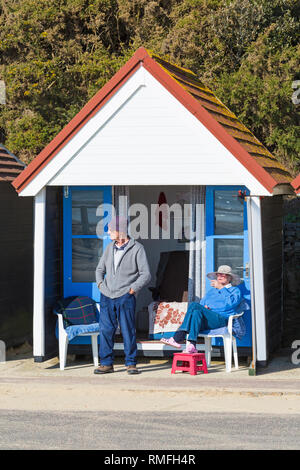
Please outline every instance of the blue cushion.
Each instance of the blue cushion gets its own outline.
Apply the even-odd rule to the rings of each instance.
[[[244,321],[243,321],[242,317],[238,317],[233,319],[232,331],[234,336],[238,339],[242,339],[246,332],[246,329]],[[201,331],[200,334],[211,335],[221,335],[228,334],[228,330],[227,326],[221,328],[209,330]]]
[[[162,338],[169,338],[173,337],[176,331],[172,331],[174,332],[165,332],[149,334],[148,337],[149,340],[160,340]]]
[[[84,333],[88,333],[99,332],[99,323],[91,323],[93,324],[85,325],[72,325],[66,328],[65,330],[67,334],[68,338],[69,342],[70,341],[75,337],[79,335]]]
[[[225,327],[223,327],[215,329],[201,331],[199,334],[201,337],[201,334],[206,335],[221,335],[228,334],[228,329],[226,325]]]
[[[233,321],[232,327],[233,335],[238,339],[242,339],[244,335],[245,337],[246,332],[246,328],[245,323],[242,317],[237,317],[239,318],[234,318]]]
[[[99,332],[99,323],[91,323],[93,324],[85,325],[72,325],[64,329],[67,334],[69,342],[70,341],[77,336],[83,333],[90,333]],[[59,338],[58,329],[58,322],[57,322],[55,330],[55,334],[57,339]]]
[[[66,328],[72,325],[87,325],[95,323],[98,323],[98,310],[96,304],[94,300],[86,296],[74,296],[59,300],[55,306],[54,311],[62,314],[64,323],[64,327]]]

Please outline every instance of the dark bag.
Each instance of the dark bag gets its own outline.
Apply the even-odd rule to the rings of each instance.
[[[98,310],[96,304],[94,300],[88,297],[84,296],[75,296],[62,299],[58,301],[54,308],[55,311],[63,315],[64,326],[65,328],[72,325],[76,325],[96,323],[98,322]]]

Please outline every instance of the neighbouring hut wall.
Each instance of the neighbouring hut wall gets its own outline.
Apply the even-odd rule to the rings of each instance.
[[[47,187],[46,194],[46,249],[45,272],[45,357],[51,356],[57,353],[58,349],[58,343],[55,334],[55,328],[57,317],[53,313],[53,307],[58,298],[62,297],[62,279],[63,267],[62,262],[63,248],[63,231],[62,208],[62,188],[58,187]]]
[[[264,197],[261,201],[262,215],[262,230],[263,252],[264,276],[265,304],[266,318],[267,350],[268,354],[281,347],[281,343],[283,327],[282,294],[283,270],[283,201],[282,196]]]
[[[12,347],[17,346],[26,341],[32,342],[33,282],[33,197],[23,198],[18,196],[10,182],[0,182],[0,218],[1,222],[0,239],[0,258],[1,262],[0,279],[0,340],[5,341],[7,347]]]
[[[290,348],[294,340],[300,339],[300,197],[289,198],[287,197],[284,202],[284,274],[283,283],[284,287],[283,304],[284,317],[283,320],[283,333],[282,346],[285,348]]]

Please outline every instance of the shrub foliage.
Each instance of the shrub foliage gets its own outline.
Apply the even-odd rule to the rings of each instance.
[[[0,79],[6,83],[6,105],[0,105],[0,130],[8,148],[28,164],[128,59],[138,47],[143,46],[182,66],[192,69],[269,149],[273,154],[296,174],[300,171],[299,146],[299,106],[292,103],[292,82],[300,79],[299,0],[70,0],[2,0],[0,8]]]

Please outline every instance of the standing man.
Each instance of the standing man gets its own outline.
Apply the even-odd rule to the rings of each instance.
[[[136,341],[135,317],[136,295],[142,288],[150,282],[151,278],[148,262],[143,245],[128,236],[126,218],[117,216],[109,223],[108,232],[112,241],[105,250],[96,269],[96,282],[101,293],[100,304],[100,333],[99,337],[100,345],[99,349],[100,365],[93,373],[97,374],[114,373],[113,361],[114,336],[119,323],[124,341],[125,364],[130,375],[140,373],[136,367],[137,346]]]

